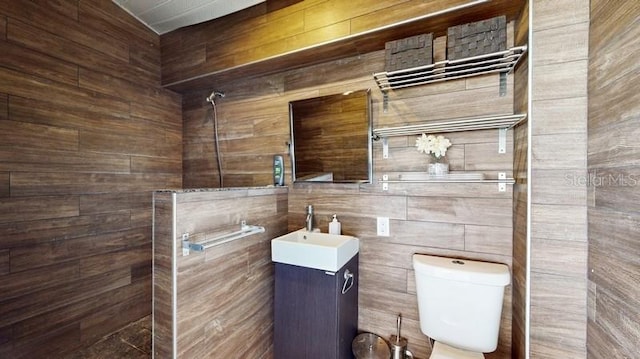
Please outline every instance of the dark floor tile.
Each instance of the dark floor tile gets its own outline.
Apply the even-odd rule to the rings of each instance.
[[[151,358],[151,317],[149,316],[128,325],[117,332],[103,338],[101,340],[89,347],[66,356],[65,359],[147,359]]]
[[[151,328],[151,322],[150,317],[146,317],[122,329],[118,334],[121,340],[127,343],[145,353],[151,353],[151,339],[152,335]]]

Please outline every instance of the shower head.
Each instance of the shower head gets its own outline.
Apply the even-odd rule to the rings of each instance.
[[[216,97],[220,98],[224,98],[225,97],[225,93],[223,92],[214,90],[206,99],[207,102],[213,102]]]

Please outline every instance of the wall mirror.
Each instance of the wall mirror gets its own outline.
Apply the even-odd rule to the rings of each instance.
[[[371,106],[370,90],[361,90],[295,101],[289,102],[290,116],[292,172],[294,182],[370,183],[372,177]]]

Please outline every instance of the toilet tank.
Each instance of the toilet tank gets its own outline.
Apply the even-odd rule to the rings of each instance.
[[[443,257],[415,254],[413,257],[420,324],[423,333],[433,339],[458,348],[478,352],[493,352],[497,346],[505,286],[510,283],[510,274],[507,265]]]

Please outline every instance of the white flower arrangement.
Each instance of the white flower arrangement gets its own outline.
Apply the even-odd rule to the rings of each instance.
[[[444,157],[448,148],[453,144],[448,139],[441,135],[436,136],[432,135],[428,136],[424,133],[416,139],[416,146],[418,151],[432,156],[437,160],[438,160]]]

